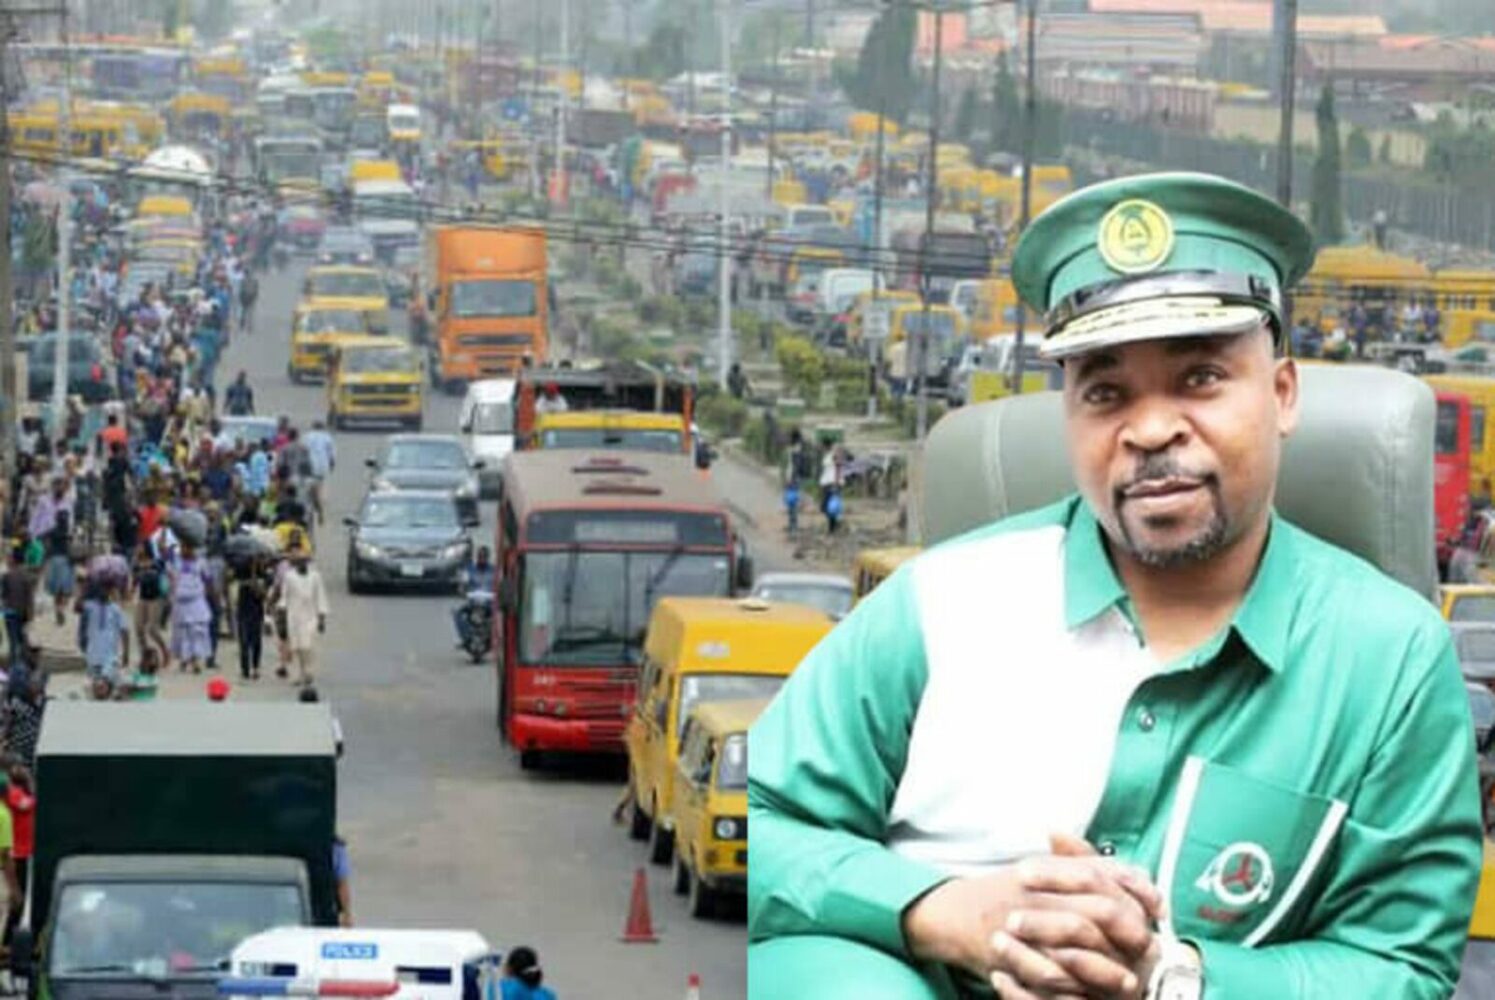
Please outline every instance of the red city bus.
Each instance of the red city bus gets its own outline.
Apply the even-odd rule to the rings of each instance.
[[[1471,463],[1471,403],[1466,395],[1441,391],[1436,393],[1436,417],[1434,475],[1435,499],[1435,525],[1438,563],[1445,566],[1468,522],[1470,509]]]
[[[623,751],[623,732],[633,705],[646,624],[655,602],[663,596],[728,596],[751,583],[751,561],[742,553],[724,502],[686,457],[671,454],[613,451],[537,450],[514,453],[507,459],[503,475],[495,553],[500,576],[495,622],[498,686],[498,723],[506,739],[521,752],[521,767],[534,767],[543,751]]]

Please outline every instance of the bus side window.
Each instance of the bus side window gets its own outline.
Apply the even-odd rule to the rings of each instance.
[[[1477,453],[1482,452],[1485,432],[1486,412],[1485,406],[1481,404],[1471,404],[1471,453]]]

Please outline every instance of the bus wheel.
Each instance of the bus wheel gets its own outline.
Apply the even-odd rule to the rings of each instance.
[[[649,860],[655,865],[668,865],[673,857],[673,833],[665,828],[656,803],[655,816],[649,840]]]
[[[535,771],[539,766],[541,758],[541,751],[531,749],[521,750],[519,759],[521,770],[528,771]]]

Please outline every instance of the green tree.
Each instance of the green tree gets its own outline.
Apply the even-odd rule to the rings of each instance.
[[[1022,122],[1022,110],[1016,82],[1011,72],[1005,52],[999,53],[993,93],[991,130],[994,147],[1013,154],[1021,147]]]
[[[633,74],[657,80],[665,80],[676,76],[686,70],[687,33],[684,27],[678,24],[661,21],[653,26],[644,44],[633,53]]]
[[[197,0],[193,21],[195,31],[201,39],[216,39],[224,37],[231,31],[233,24],[233,7],[232,0]]]
[[[1345,160],[1352,167],[1363,167],[1370,164],[1372,157],[1372,148],[1370,140],[1366,132],[1358,127],[1354,127],[1351,131],[1345,142]]]
[[[968,87],[961,92],[953,128],[954,135],[963,142],[969,142],[978,125],[979,107],[975,89]]]
[[[887,117],[901,124],[905,121],[913,98],[917,90],[911,59],[917,24],[917,12],[909,7],[900,5],[886,8],[874,22],[865,39],[854,70],[844,76],[847,91],[852,103],[863,110],[878,111],[880,107]]]
[[[174,39],[179,29],[179,5],[178,0],[161,0],[161,14],[162,36],[167,39]]]
[[[1341,149],[1331,81],[1323,87],[1315,112],[1318,136],[1318,153],[1313,165],[1311,183],[1310,225],[1320,246],[1340,243],[1344,236],[1344,221],[1342,207],[1341,166]]]

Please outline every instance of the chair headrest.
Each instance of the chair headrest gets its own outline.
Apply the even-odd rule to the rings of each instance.
[[[1277,510],[1292,523],[1369,561],[1418,592],[1430,596],[1436,592],[1433,467],[1436,402],[1432,390],[1422,381],[1401,372],[1369,366],[1303,365],[1301,375],[1300,424],[1285,446],[1276,499]],[[1065,446],[1061,394],[1046,391],[956,410],[938,423],[927,439],[915,488],[920,491],[922,542],[928,546],[984,524],[1048,504],[1076,489]]]

